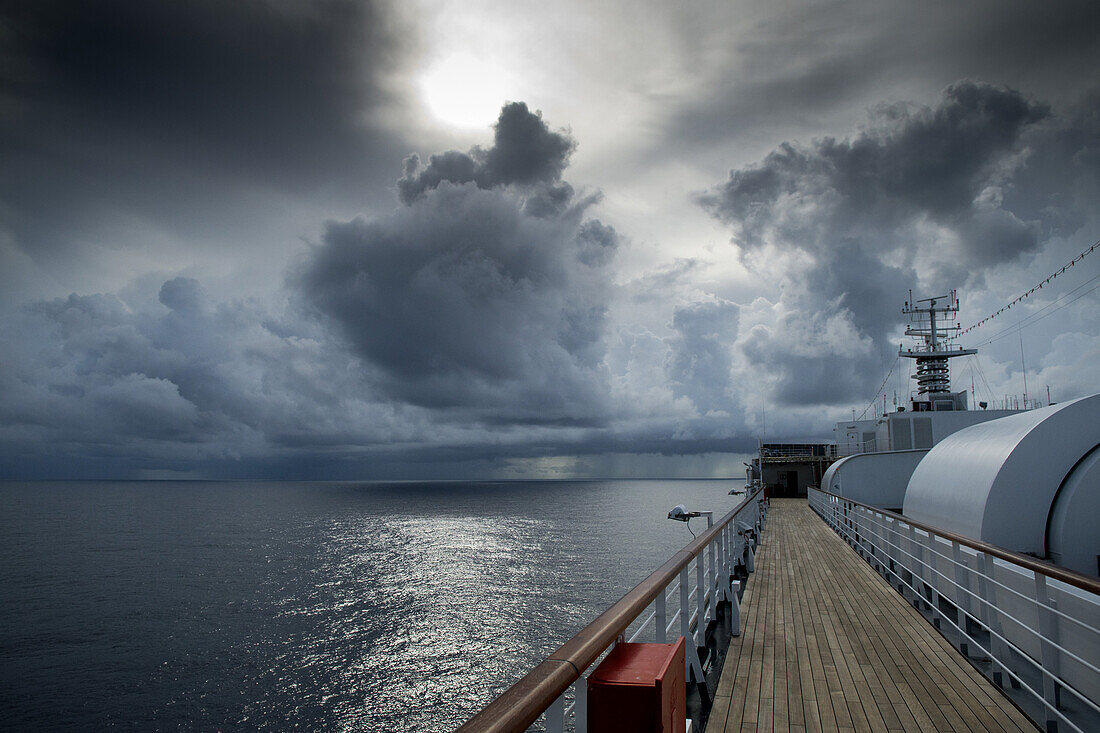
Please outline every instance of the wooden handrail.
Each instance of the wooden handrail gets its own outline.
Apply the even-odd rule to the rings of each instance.
[[[678,552],[542,662],[458,729],[458,733],[518,733],[525,730],[613,643],[646,608],[676,577],[739,513],[762,493],[759,488],[721,519]]]
[[[976,550],[1012,563],[1094,594],[1100,595],[1100,580],[1076,572],[1024,554],[1016,552],[953,532],[934,527],[893,512],[866,504],[862,502],[821,489],[814,489],[828,496],[857,505],[874,512],[886,516]]]

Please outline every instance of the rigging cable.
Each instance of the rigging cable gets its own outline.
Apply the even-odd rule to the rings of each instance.
[[[869,404],[860,414],[858,419],[862,420],[869,409],[876,404],[880,394],[885,387],[896,366],[900,360],[900,353],[895,359],[882,383]]]
[[[988,394],[989,405],[993,403],[995,398],[977,354],[971,355],[971,360],[976,371]]]
[[[1019,328],[1032,325],[1068,306],[1085,296],[1100,288],[1100,284],[1096,285],[1050,311],[1046,313],[1042,312],[1070,295],[1100,278],[1100,273],[1083,283],[1035,313],[1013,326],[1006,328],[994,336],[978,344],[978,346],[986,345],[1012,334]]]
[[[995,312],[959,332],[956,337],[963,335],[981,326],[1005,312],[1034,293],[1048,283],[1056,279],[1059,274],[1065,273],[1067,269],[1073,267],[1080,261],[1100,246],[1100,241],[1097,241],[1087,249],[1036,285],[1020,295],[1012,301]]]

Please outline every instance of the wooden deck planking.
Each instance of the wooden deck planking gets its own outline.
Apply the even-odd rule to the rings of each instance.
[[[937,631],[799,499],[772,499],[768,522],[742,604],[741,636],[732,639],[707,727],[709,731],[819,731],[830,733],[891,733],[895,731],[1035,731],[1035,726],[941,637]]]

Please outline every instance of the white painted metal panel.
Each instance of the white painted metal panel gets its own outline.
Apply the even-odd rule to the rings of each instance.
[[[1100,445],[1077,464],[1063,483],[1055,500],[1048,529],[1048,548],[1052,559],[1055,563],[1084,574],[1100,575],[1100,474]]]
[[[858,501],[882,508],[898,510],[903,506],[904,495],[911,475],[921,459],[928,452],[923,450],[907,450],[853,455],[836,462],[827,469],[822,479],[821,489]]]
[[[1046,552],[1046,527],[1052,504],[1061,484],[1076,464],[1100,442],[1100,393],[1075,400],[974,425],[950,435],[930,450],[911,476],[905,495],[904,513],[915,520],[1017,551],[1043,556]]]

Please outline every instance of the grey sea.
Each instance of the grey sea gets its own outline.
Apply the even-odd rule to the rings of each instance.
[[[726,492],[744,480],[381,483],[142,482],[0,483],[0,727],[15,730],[453,730],[692,538],[684,525],[665,519],[674,503],[722,514],[738,502]]]

